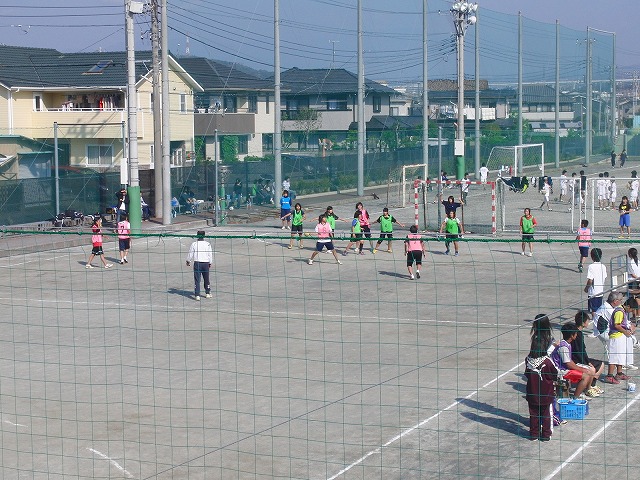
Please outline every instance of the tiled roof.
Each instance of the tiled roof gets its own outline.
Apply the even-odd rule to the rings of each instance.
[[[203,87],[205,91],[228,91],[249,90],[274,91],[273,82],[268,81],[229,65],[209,59],[201,57],[180,57],[178,60],[181,66]]]
[[[295,95],[357,94],[357,75],[350,72],[344,69],[303,69],[293,68],[281,73],[281,79],[282,87]],[[369,93],[385,93],[391,95],[396,95],[396,91],[377,82],[371,80],[365,79],[365,90]]]
[[[0,46],[0,82],[8,87],[54,88],[59,87],[125,87],[127,82],[126,52],[62,53],[53,49],[30,48],[9,46]],[[151,51],[136,52],[136,80],[150,72]],[[98,64],[106,66],[98,73],[86,73]]]

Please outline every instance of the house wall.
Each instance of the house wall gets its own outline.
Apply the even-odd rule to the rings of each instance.
[[[10,114],[8,106],[9,90],[5,88],[0,86],[0,135],[7,135],[12,133],[10,130],[10,123],[9,116]]]

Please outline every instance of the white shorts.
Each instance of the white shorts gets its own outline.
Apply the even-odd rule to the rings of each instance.
[[[631,347],[631,357],[633,357],[633,347],[631,341],[631,339],[623,335],[624,336],[613,338],[609,337],[609,363],[613,365],[628,365],[628,350],[629,344]]]

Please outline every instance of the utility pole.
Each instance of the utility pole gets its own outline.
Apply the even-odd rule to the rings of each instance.
[[[335,65],[335,44],[340,42],[337,40],[330,40],[330,42],[332,45],[332,60],[330,68],[332,68],[333,69]]]
[[[143,3],[132,0],[125,0],[126,30],[127,68],[127,109],[129,146],[128,150],[129,178],[128,194],[129,196],[129,218],[132,232],[141,232],[141,207],[138,165],[137,118],[137,99],[135,65],[135,49],[134,26],[133,15],[142,13],[144,7]]]
[[[480,153],[481,143],[480,122],[481,113],[480,96],[480,47],[479,49],[480,37],[478,24],[476,21],[475,28],[475,126],[475,131],[474,138],[475,142],[474,155],[474,168],[476,180],[479,179],[480,163]]]
[[[427,26],[428,0],[423,0],[423,83],[422,99],[423,111],[423,137],[422,141],[423,153],[423,158],[422,162],[425,164],[423,176],[423,180],[426,180],[429,176],[428,170],[429,154],[428,150],[429,144],[429,130],[428,126],[429,116],[428,87],[428,55]]]
[[[281,161],[282,147],[281,103],[280,46],[280,27],[279,0],[274,0],[274,143],[275,170],[274,175],[275,181],[274,202],[277,202],[279,198],[279,193],[282,186],[282,165]]]
[[[556,49],[555,82],[555,149],[555,167],[559,169],[560,159],[560,27],[559,20],[556,20]]]
[[[523,105],[523,47],[522,38],[523,34],[522,27],[522,13],[518,11],[518,145],[523,145],[523,119],[522,115]],[[522,159],[520,158],[517,163],[518,171],[515,172],[515,175],[522,174]]]
[[[364,157],[366,137],[365,128],[365,114],[364,110],[365,102],[365,92],[363,51],[362,13],[362,0],[358,0],[357,5],[357,65],[358,70],[357,79],[358,84],[357,91],[357,101],[358,105],[357,120],[357,170],[358,174],[357,185],[357,195],[361,197],[364,193]]]
[[[586,77],[586,113],[585,126],[586,130],[585,143],[585,163],[589,165],[590,161],[592,140],[592,48],[591,31],[590,27],[587,27],[587,40]]]
[[[163,218],[163,214],[162,163],[162,130],[160,82],[160,56],[158,16],[158,0],[153,0],[151,6],[151,30],[152,52],[152,84],[153,102],[152,106],[153,114],[154,142],[153,156],[154,170],[154,211],[157,218]]]
[[[171,175],[170,152],[170,127],[169,123],[170,113],[169,88],[168,55],[168,29],[167,0],[161,0],[161,82],[162,110],[161,112],[162,124],[162,217],[163,225],[171,225]]]

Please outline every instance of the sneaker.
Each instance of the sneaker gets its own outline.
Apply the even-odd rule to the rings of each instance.
[[[209,293],[208,292],[205,296],[205,298],[212,298],[212,295]]]
[[[119,264],[124,265],[124,260],[123,259],[119,261]]]
[[[523,250],[521,253],[522,256],[525,256],[526,254]]]
[[[284,226],[282,226],[281,229],[284,230],[287,228]]]
[[[303,249],[304,248],[302,244],[300,244],[299,247],[299,249]]]
[[[103,267],[106,269],[110,268],[114,265],[112,264],[107,264]]]
[[[614,377],[619,381],[625,381],[630,379],[630,377],[623,373],[619,373]]]
[[[365,255],[365,253],[363,250],[358,253],[361,255]]]
[[[376,254],[378,250],[374,248],[372,251],[373,254]]]
[[[604,393],[605,391],[598,386],[597,385],[590,388],[592,389],[600,395]]]
[[[313,264],[313,260],[309,259],[308,260],[308,264],[311,265]]]
[[[348,255],[348,251],[346,249],[342,254],[343,256],[347,256]]]
[[[127,257],[124,257],[123,261],[124,259],[124,263],[128,263]]]
[[[585,392],[585,393],[587,397],[589,397],[594,398],[599,396],[600,395],[597,390],[596,390],[592,387]]]
[[[578,396],[573,398],[575,399],[573,400],[581,400],[588,401],[593,397],[588,396],[584,393],[582,393]]]
[[[339,260],[337,260],[336,263],[340,265],[342,265],[342,262]]]
[[[286,227],[287,230],[291,230],[291,227],[289,226]]]
[[[392,249],[388,249],[387,252],[388,253],[393,253],[393,250]]]
[[[86,264],[85,268],[88,269],[92,269],[94,268],[93,265],[89,264]]]
[[[613,384],[618,384],[620,383],[618,379],[612,375],[606,375],[604,379],[603,380],[604,383]]]
[[[583,272],[583,268],[582,264],[578,264],[578,272],[581,273]]]
[[[623,369],[632,370],[636,370],[640,369],[636,366],[632,364],[625,366],[623,366]]]
[[[620,239],[624,239],[626,237],[624,235],[620,235],[616,238]]]
[[[416,276],[419,280],[421,276],[420,274],[420,271],[416,271]]]
[[[457,256],[455,257],[459,256],[459,253],[458,252],[455,252],[454,256]]]
[[[410,279],[412,280],[416,279],[415,278],[413,274],[410,274]]]
[[[293,247],[292,245],[289,245],[288,248],[289,249],[291,250]]]
[[[446,250],[445,253],[445,255],[449,255],[450,251],[448,250]]]
[[[549,437],[541,437],[540,436],[539,441],[544,442],[550,441],[552,439]]]
[[[533,253],[532,252],[528,252],[527,255],[527,256],[532,257],[533,255]]]
[[[196,301],[200,301],[201,297],[199,295],[195,295],[195,299]]]

